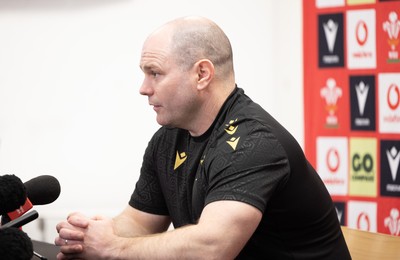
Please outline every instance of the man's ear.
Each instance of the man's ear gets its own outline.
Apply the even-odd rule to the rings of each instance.
[[[203,60],[199,60],[196,64],[196,68],[198,76],[197,87],[200,90],[206,88],[214,77],[215,70],[213,64],[210,60],[206,59],[201,59]]]

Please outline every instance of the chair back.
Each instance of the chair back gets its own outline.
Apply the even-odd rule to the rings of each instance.
[[[375,233],[371,232],[363,231],[342,226],[342,230],[351,255],[353,260],[400,260],[400,236],[392,236],[387,234]]]

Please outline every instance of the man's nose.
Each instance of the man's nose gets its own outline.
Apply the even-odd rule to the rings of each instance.
[[[143,81],[141,86],[139,90],[140,94],[143,95],[149,96],[152,95],[153,91],[153,89],[150,84],[149,84],[147,79],[145,78]]]

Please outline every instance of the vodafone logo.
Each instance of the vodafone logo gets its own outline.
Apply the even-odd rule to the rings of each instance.
[[[330,172],[330,173],[335,174],[337,171],[339,167],[340,163],[340,159],[339,154],[337,150],[333,148],[331,148],[327,151],[326,158],[326,164]]]
[[[378,75],[378,83],[380,87],[379,90],[379,103],[381,104],[379,107],[379,131],[382,133],[387,133],[400,134],[400,73],[382,73]]]
[[[373,69],[376,68],[376,51],[377,53],[376,44],[376,9],[367,9],[365,10],[349,10],[346,15],[347,15],[347,19],[346,24],[347,40],[348,68],[353,69],[369,68]]]
[[[348,209],[347,210],[347,214],[348,226],[355,229],[374,232],[377,232],[377,222],[378,224],[377,215],[377,202],[357,201],[349,201],[347,205]]]
[[[387,101],[388,105],[391,110],[395,110],[399,107],[400,103],[400,92],[399,87],[395,84],[391,84],[389,87],[387,94]]]
[[[363,212],[359,214],[357,220],[357,229],[369,231],[370,229],[370,220],[368,214],[364,212]]]
[[[362,20],[358,22],[356,26],[356,37],[357,43],[361,46],[362,46],[367,42],[368,36],[368,29],[367,24],[363,21]]]
[[[328,190],[331,195],[348,195],[348,190],[349,168],[347,167],[349,158],[348,153],[348,138],[344,137],[317,137],[317,170],[320,175],[322,180],[326,186]]]

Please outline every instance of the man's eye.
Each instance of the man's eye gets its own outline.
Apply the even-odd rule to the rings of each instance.
[[[160,74],[157,72],[152,71],[151,74],[153,77],[158,77]]]

